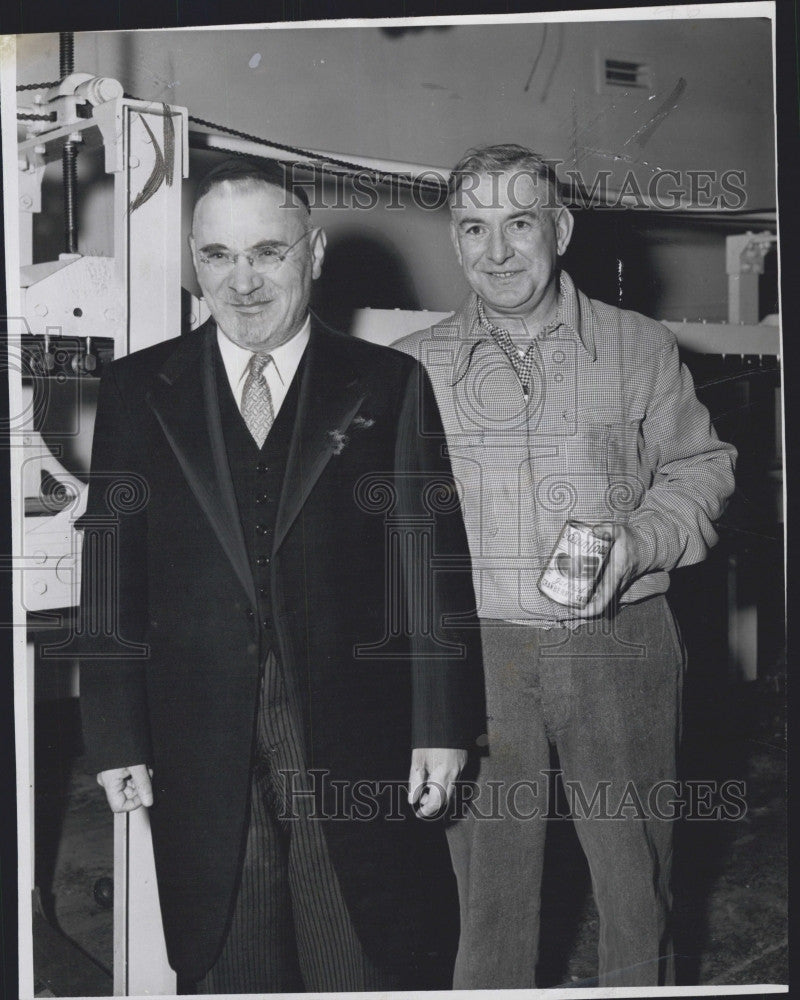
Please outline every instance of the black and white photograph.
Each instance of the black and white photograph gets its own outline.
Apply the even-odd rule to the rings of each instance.
[[[0,34],[7,409],[3,415],[12,607],[2,622],[13,649],[17,907],[2,918],[17,929],[19,998],[332,994],[501,996],[567,988],[577,997],[787,993],[789,978],[787,800],[785,433],[776,99],[776,3],[735,2],[515,14],[452,15],[94,30]]]

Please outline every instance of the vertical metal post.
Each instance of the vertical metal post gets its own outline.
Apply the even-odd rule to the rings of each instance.
[[[62,165],[65,223],[65,252],[72,254],[77,253],[76,192],[77,186],[77,150],[74,144],[69,141],[65,144],[62,154]],[[74,72],[74,33],[63,31],[60,35],[60,75],[62,80]]]
[[[731,235],[726,238],[726,270],[728,278],[728,323],[733,324],[749,324],[754,325],[759,323],[759,276],[764,273],[764,258],[775,238],[768,232],[755,234],[749,231],[744,234]]]
[[[120,98],[94,108],[94,118],[103,133],[107,171],[114,174],[114,258],[124,342],[115,341],[115,358],[159,342],[180,332],[181,188],[181,179],[188,174],[187,114],[185,110]],[[115,839],[114,990],[117,995],[175,995],[176,978],[168,963],[161,919],[148,812],[142,807],[129,814],[115,817]],[[146,196],[150,178],[163,160],[166,169],[160,183]]]
[[[114,832],[113,848],[114,866],[113,914],[113,996],[128,996],[128,935],[129,875],[128,839],[129,815],[125,813],[118,813],[113,816]]]
[[[74,32],[61,32],[59,36],[59,67],[60,79],[62,80],[74,71]]]
[[[65,224],[65,253],[77,254],[76,192],[77,186],[77,150],[74,144],[68,141],[65,145],[62,154],[62,166]]]

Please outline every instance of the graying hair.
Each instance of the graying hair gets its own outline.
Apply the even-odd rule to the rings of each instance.
[[[448,182],[448,199],[451,207],[462,188],[465,178],[469,176],[505,173],[511,171],[523,171],[545,179],[551,187],[555,205],[561,204],[561,194],[560,183],[552,165],[539,154],[528,148],[518,144],[506,143],[470,148],[452,169]]]

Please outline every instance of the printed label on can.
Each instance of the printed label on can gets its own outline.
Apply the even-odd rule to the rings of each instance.
[[[545,568],[538,582],[539,589],[546,596],[558,603],[579,609],[586,606],[602,574],[608,554],[613,544],[613,538],[606,538],[595,534],[591,525],[573,521],[566,521]]]

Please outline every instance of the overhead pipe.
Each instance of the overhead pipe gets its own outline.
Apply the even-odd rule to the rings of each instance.
[[[189,125],[189,144],[193,149],[227,151],[256,157],[283,160],[289,159],[300,164],[319,167],[318,158],[355,159],[365,170],[383,173],[408,175],[414,182],[430,182],[437,178],[446,185],[451,168],[362,156],[355,154],[317,150],[307,150],[308,156],[282,151],[256,141],[200,129]],[[619,197],[619,191],[609,189],[609,201],[618,198],[622,207],[644,211],[653,211],[680,218],[695,217],[717,222],[726,222],[740,227],[745,224],[776,225],[776,211],[772,209],[749,211],[729,211],[708,209],[687,204],[678,209],[665,210],[648,200],[636,205],[627,196]],[[565,204],[581,207],[580,199],[565,197]]]

